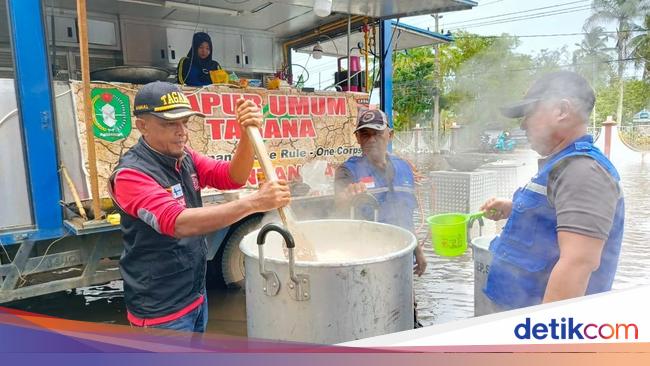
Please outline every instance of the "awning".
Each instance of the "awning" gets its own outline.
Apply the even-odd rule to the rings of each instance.
[[[332,12],[366,16],[385,19],[419,15],[454,11],[470,9],[478,4],[476,1],[466,0],[394,0],[390,1],[384,0],[368,0],[364,1],[352,0],[334,0],[332,6]],[[308,7],[313,7],[314,0],[274,0],[277,2]]]
[[[453,37],[449,34],[446,35],[413,26],[396,21],[392,21],[394,35],[392,42],[393,50],[397,51],[425,46],[430,46],[436,43],[448,43],[453,41]],[[340,57],[347,56],[347,35],[342,35],[331,39],[325,36],[318,37],[323,51],[323,55],[329,56]],[[364,36],[363,32],[355,32],[351,34],[350,41],[351,47],[358,47],[358,44],[364,45]],[[312,52],[313,47],[315,43],[297,49],[296,52],[308,54]],[[375,26],[375,39],[379,41],[379,28]],[[358,54],[358,51],[352,51],[352,54]]]

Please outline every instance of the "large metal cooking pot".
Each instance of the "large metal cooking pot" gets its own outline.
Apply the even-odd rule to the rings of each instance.
[[[444,157],[449,166],[453,169],[459,171],[472,171],[488,163],[493,162],[497,160],[494,156],[478,153],[453,153],[455,154],[445,155]]]
[[[114,67],[104,68],[95,70],[90,73],[91,80],[104,81],[120,82],[138,84],[145,84],[151,82],[160,80],[163,81],[167,79],[170,74],[167,70],[161,68],[145,66],[118,66]]]
[[[293,249],[289,250],[289,259],[284,258],[283,245],[286,240],[287,247],[293,247],[293,238],[279,226],[270,224],[246,236],[239,247],[245,255],[247,327],[248,337],[330,344],[406,330],[413,328],[413,281],[412,262],[416,239],[412,233],[399,227],[380,223],[355,220],[318,220],[297,223],[298,228],[312,241],[318,257],[317,261],[293,261]]]

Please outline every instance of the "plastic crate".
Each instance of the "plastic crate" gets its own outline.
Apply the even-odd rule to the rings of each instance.
[[[479,170],[470,172],[444,171],[435,171],[430,173],[430,179],[433,193],[432,202],[432,214],[451,213],[470,213],[477,212],[484,202],[496,195],[497,177],[497,171]],[[485,225],[482,231],[483,235],[494,233],[494,222],[490,220],[484,220]],[[470,232],[472,237],[479,235],[478,225],[475,225]]]
[[[496,162],[484,166],[480,169],[497,172],[496,181],[496,197],[511,199],[514,193],[519,186],[519,171],[523,164],[518,162]]]

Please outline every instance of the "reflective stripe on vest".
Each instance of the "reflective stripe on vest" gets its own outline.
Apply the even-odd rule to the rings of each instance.
[[[618,173],[611,163],[593,144],[592,136],[584,136],[551,158],[540,170],[525,187],[518,189],[514,196],[512,212],[501,234],[492,241],[490,248],[493,257],[484,292],[493,301],[502,307],[508,309],[534,305],[541,303],[551,271],[560,256],[557,235],[557,219],[555,209],[549,205],[546,195],[548,178],[554,166],[563,159],[573,156],[587,156],[595,159],[618,183],[620,179]],[[624,222],[624,200],[621,196],[618,202],[613,224],[604,246],[599,267],[591,276],[586,293],[591,294],[610,290],[615,274],[621,245]]]

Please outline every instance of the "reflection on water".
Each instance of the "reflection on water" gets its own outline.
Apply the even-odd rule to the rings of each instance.
[[[473,317],[473,265],[470,249],[464,256],[452,258],[442,258],[432,252],[430,240],[426,243],[425,252],[428,259],[428,267],[426,273],[414,281],[420,319],[423,324],[428,325]],[[650,251],[646,245],[650,240],[650,184],[650,162],[620,165],[619,168],[626,199],[626,221],[623,248],[614,288],[621,289],[644,284],[650,284],[650,274],[646,269],[650,263]],[[8,306],[28,311],[69,319],[120,324],[127,324],[122,295],[122,281],[114,281],[108,284],[42,296],[13,303]],[[245,296],[242,290],[221,290],[208,291],[209,307],[209,332],[242,335],[246,334]],[[526,174],[522,174],[522,178],[529,178],[534,172],[536,165],[529,160],[531,156],[527,155]]]
[[[22,310],[67,319],[94,322],[128,325],[123,297],[122,280],[117,280],[104,285],[94,286],[40,296],[3,305]],[[208,332],[240,336],[246,336],[246,316],[244,291],[237,289],[208,290],[209,312]]]
[[[626,201],[626,219],[623,245],[617,275],[613,287],[617,290],[650,283],[650,273],[646,270],[650,265],[650,250],[648,246],[650,242],[650,184],[650,161],[643,163],[624,165],[619,168],[622,179],[622,184]]]

